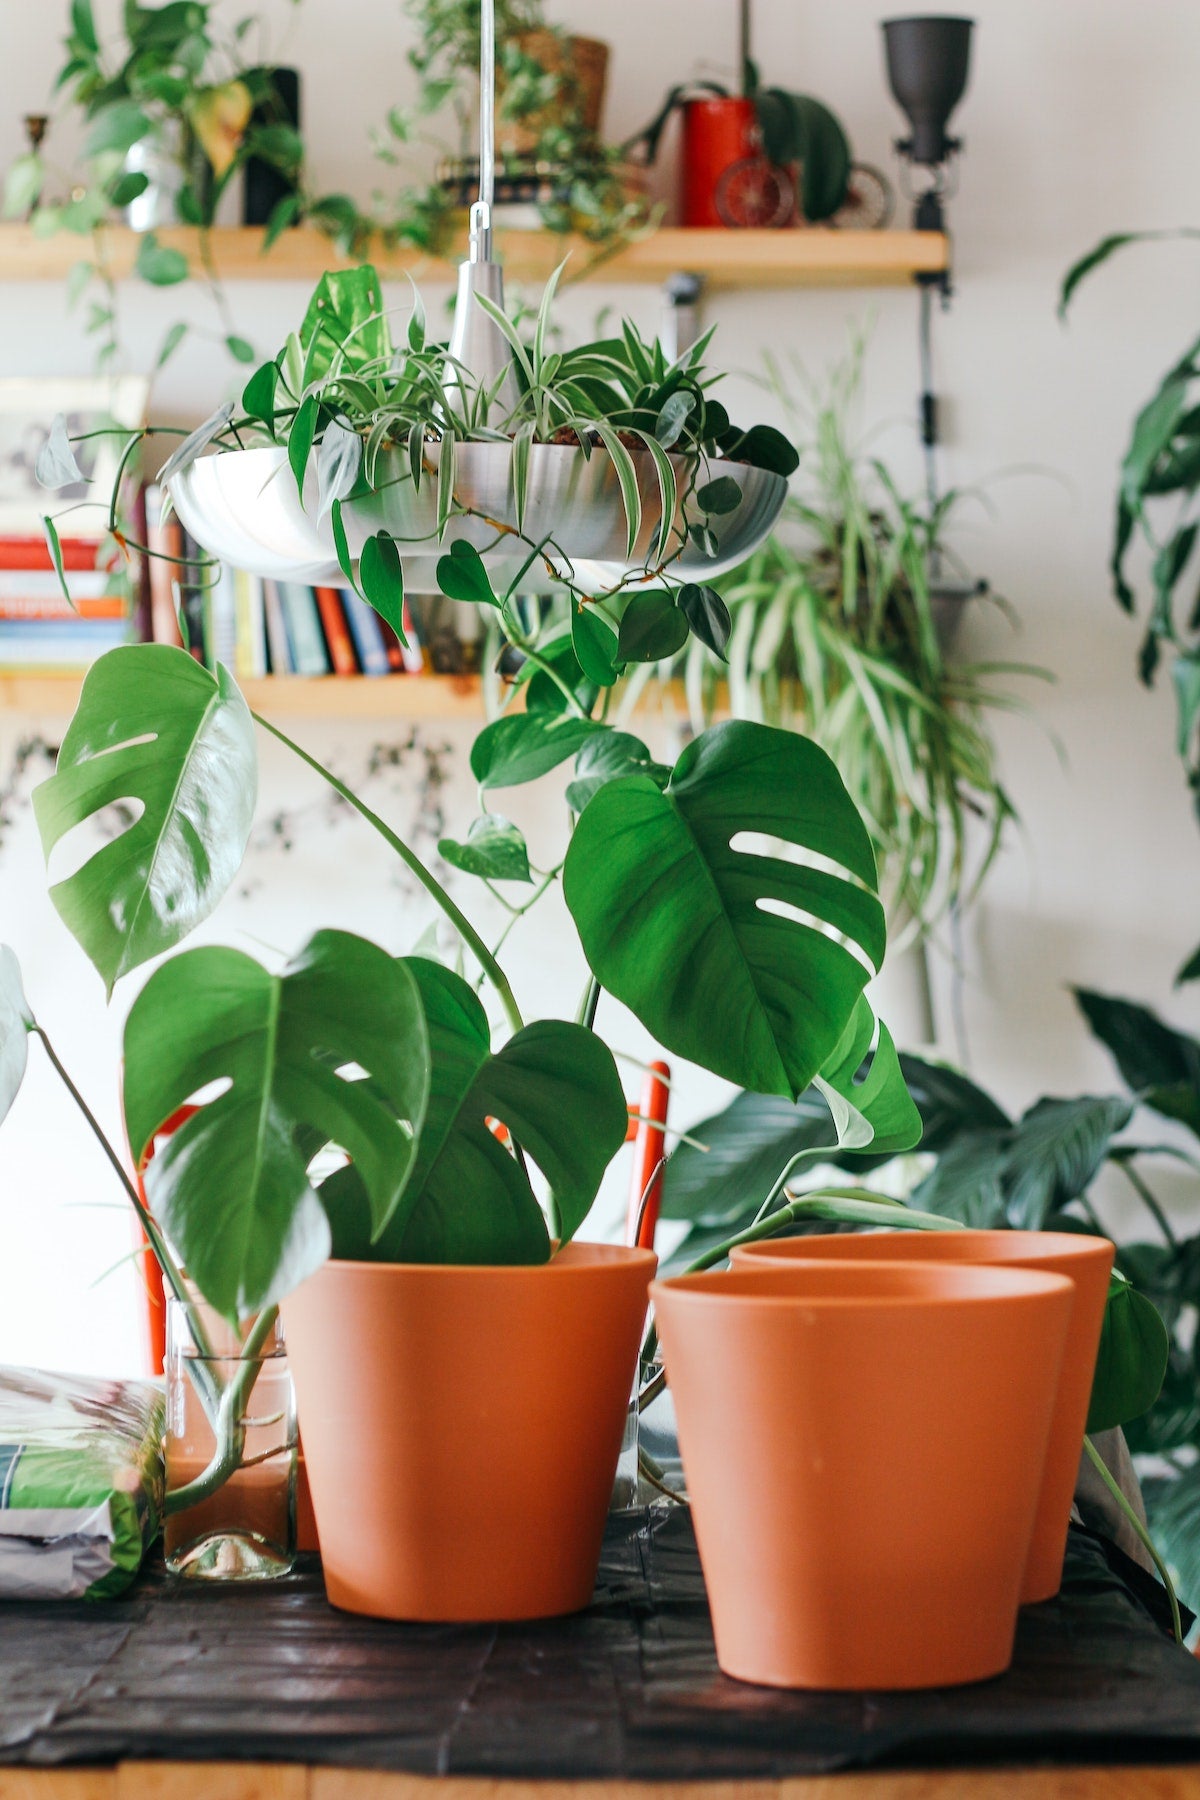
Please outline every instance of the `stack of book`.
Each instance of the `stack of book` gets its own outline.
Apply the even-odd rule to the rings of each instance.
[[[64,536],[61,540],[62,557],[73,605],[66,599],[43,536],[4,536],[0,538],[0,673],[82,674],[101,654],[127,641],[131,634],[127,581],[119,569],[98,566],[99,545],[94,538]]]

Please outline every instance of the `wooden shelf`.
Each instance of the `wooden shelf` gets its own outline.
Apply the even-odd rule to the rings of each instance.
[[[244,681],[239,684],[251,708],[273,718],[298,717],[351,721],[359,718],[448,721],[461,718],[482,722],[483,710],[479,677],[398,675],[389,677],[283,677]],[[21,675],[0,673],[0,716],[9,714],[67,716],[75,709],[82,683],[79,675]]]
[[[599,262],[594,245],[542,231],[501,231],[496,235],[507,272],[513,279],[544,281],[569,251],[567,276],[614,283],[660,284],[679,271],[697,274],[713,289],[905,285],[919,274],[939,273],[948,266],[948,239],[941,233],[900,230],[853,232],[820,228],[768,230],[687,229],[663,227]],[[284,233],[264,256],[260,228],[214,228],[210,240],[215,268],[225,280],[316,281],[325,270],[348,264],[325,236],[304,226]],[[67,232],[38,237],[27,224],[0,224],[0,280],[61,281],[80,259],[91,254],[90,241]],[[433,284],[453,281],[453,264],[415,251],[380,249],[374,258],[382,274],[395,277],[406,272]],[[103,237],[113,274],[120,279],[132,273],[141,237],[125,227],[104,227]],[[190,227],[160,230],[159,241],[183,250],[194,271],[199,268],[199,233]]]

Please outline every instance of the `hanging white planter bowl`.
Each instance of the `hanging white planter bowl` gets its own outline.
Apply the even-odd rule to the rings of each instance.
[[[436,592],[436,562],[454,540],[464,538],[480,552],[497,589],[509,585],[530,557],[531,544],[546,544],[520,582],[524,590],[545,590],[549,579],[546,563],[584,587],[598,590],[653,568],[662,507],[657,476],[650,454],[631,453],[642,500],[642,518],[632,555],[627,554],[628,524],[616,471],[606,450],[553,445],[532,445],[521,540],[502,529],[517,525],[509,444],[479,442],[455,447],[454,498],[473,516],[452,516],[439,536],[437,524],[438,476],[429,472],[415,490],[403,456],[379,459],[375,491],[342,507],[350,555],[356,561],[367,538],[384,528],[398,541],[410,590]],[[302,505],[283,447],[212,453],[171,477],[168,483],[178,516],[193,538],[214,557],[261,576],[310,583],[341,582],[330,518],[319,519],[315,471],[309,468]],[[743,492],[735,510],[708,518],[717,553],[710,557],[691,543],[668,564],[671,578],[703,582],[726,572],[745,560],[773,528],[787,494],[784,477],[732,461],[710,459],[699,476],[701,484],[729,475]],[[686,536],[682,496],[673,526],[675,547]],[[688,484],[688,458],[672,457],[681,490]],[[693,498],[686,507],[688,523],[700,523],[702,516]]]

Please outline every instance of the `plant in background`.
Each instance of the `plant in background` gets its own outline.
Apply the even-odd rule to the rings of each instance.
[[[5,217],[29,217],[39,235],[66,229],[92,241],[67,282],[72,303],[92,293],[87,329],[98,337],[98,365],[103,368],[118,356],[116,293],[103,227],[116,211],[145,202],[157,189],[173,208],[175,222],[200,228],[200,255],[205,279],[216,305],[226,348],[238,362],[254,362],[254,349],[235,331],[207,239],[223,195],[252,157],[283,176],[293,190],[280,200],[264,233],[264,249],[303,216],[340,239],[353,237],[360,225],[358,211],[345,196],[315,196],[306,183],[303,140],[280,109],[272,64],[247,48],[260,23],[252,14],[223,31],[214,0],[173,0],[153,8],[125,0],[119,33],[102,38],[89,0],[71,0],[69,28],[55,90],[86,127],[80,169],[56,171],[37,148],[17,159],[7,174],[4,203]],[[187,280],[188,258],[148,228],[141,236],[134,271],[152,285],[167,287]],[[177,348],[188,328],[177,322],[167,328],[158,357],[160,367]]]
[[[531,185],[542,224],[552,232],[576,234],[610,254],[648,224],[651,212],[641,194],[631,190],[623,149],[603,143],[581,63],[580,40],[546,21],[542,0],[501,0],[496,8],[498,167],[499,180]],[[407,57],[420,82],[414,106],[393,108],[375,139],[376,155],[389,166],[400,167],[417,147],[435,147],[454,156],[462,170],[471,168],[475,111],[473,81],[480,62],[480,0],[406,0],[406,12],[421,35]],[[413,183],[378,206],[375,221],[385,241],[436,251],[445,249],[455,211],[463,205],[465,191],[452,179]],[[446,118],[452,122],[452,143],[439,133]]]
[[[727,692],[732,714],[805,731],[826,749],[838,767],[872,835],[891,912],[926,935],[948,908],[969,904],[989,870],[1014,809],[999,775],[985,712],[1020,704],[995,681],[1000,674],[1042,675],[1027,664],[949,662],[944,647],[949,601],[938,592],[942,571],[955,568],[944,537],[964,494],[952,490],[931,509],[904,496],[883,460],[863,455],[852,442],[848,415],[860,385],[863,345],[858,343],[806,415],[792,398],[787,404],[801,450],[801,469],[780,528],[743,567],[715,582],[733,622],[724,657],[694,639],[681,659],[690,718],[697,729],[710,720]],[[774,387],[788,392],[774,369]]]
[[[1200,610],[1195,603],[1195,551],[1200,525],[1200,342],[1197,338],[1167,370],[1156,389],[1137,414],[1120,468],[1110,565],[1115,599],[1132,616],[1138,600],[1128,572],[1128,558],[1135,541],[1144,545],[1150,556],[1150,608],[1138,658],[1141,681],[1152,687],[1165,649],[1176,700],[1178,752],[1183,762],[1196,811],[1200,815]],[[1107,236],[1068,271],[1061,290],[1059,313],[1063,318],[1081,281],[1125,246],[1166,238],[1197,238],[1198,230],[1123,232]],[[1184,963],[1177,979],[1181,982],[1200,979],[1200,947]]]

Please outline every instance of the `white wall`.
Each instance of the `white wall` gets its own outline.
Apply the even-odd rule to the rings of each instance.
[[[1024,821],[965,928],[963,994],[974,1070],[1012,1106],[1111,1079],[1075,1018],[1066,986],[1085,982],[1157,1003],[1186,1025],[1197,1008],[1170,994],[1171,973],[1200,936],[1200,840],[1173,750],[1169,693],[1144,694],[1132,672],[1138,634],[1110,600],[1105,569],[1115,467],[1132,412],[1196,325],[1197,249],[1163,245],[1131,253],[1080,294],[1069,329],[1055,321],[1056,282],[1072,258],[1109,228],[1193,222],[1200,14],[1182,0],[1133,9],[1115,0],[978,0],[974,79],[957,122],[968,144],[954,204],[956,293],[951,313],[937,320],[938,382],[946,400],[945,480],[985,484],[992,506],[961,532],[962,550],[1018,608],[1020,631],[981,611],[964,634],[963,656],[1018,656],[1053,670],[1057,685],[1033,692],[1043,727],[999,720],[1004,775]],[[87,1286],[128,1244],[121,1213],[89,1209],[117,1196],[40,1071],[6,1130],[0,1189],[0,1358],[129,1368],[138,1358],[129,1271]],[[366,128],[409,90],[406,22],[378,0],[275,0],[267,9],[304,71],[307,132],[320,181],[364,194],[381,178],[366,160]],[[877,294],[756,292],[720,297],[715,355],[736,371],[731,400],[751,403],[746,379],[763,347],[797,351],[817,370],[840,352],[847,319],[876,316],[863,423],[889,425],[882,444],[915,485],[919,475],[910,426],[916,379],[916,299],[908,290]],[[254,901],[232,901],[210,933],[254,947],[245,930],[285,949],[320,921],[353,925],[403,949],[424,915],[389,886],[384,864],[356,826],[330,826],[320,814],[301,858],[256,858]],[[106,1016],[98,982],[45,904],[36,847],[23,815],[0,853],[0,937],[18,947],[38,1006],[112,1127],[119,999]],[[758,0],[756,52],[768,78],[822,94],[846,120],[859,156],[887,168],[900,120],[886,95],[874,5],[847,0],[834,9]],[[614,41],[609,130],[619,136],[649,117],[667,84],[688,74],[730,71],[735,8],[675,0],[640,7],[561,0],[554,16]],[[0,291],[0,374],[85,372],[91,354],[53,287],[10,285]],[[0,46],[11,109],[0,125],[0,159],[21,147],[15,114],[37,107],[55,63],[56,9],[7,6],[0,14]],[[531,927],[514,946],[514,973],[534,1007],[572,1007],[580,973],[565,935]],[[218,353],[198,341],[185,348],[157,389],[160,416],[205,413],[227,373]],[[271,282],[232,292],[239,328],[269,350],[299,314],[303,290]],[[653,290],[587,288],[564,303],[564,324],[585,329],[599,304],[617,304],[653,328],[659,305]],[[185,299],[130,287],[121,299],[129,344],[154,342]],[[314,749],[360,763],[374,734],[367,727],[306,732]],[[312,791],[274,752],[263,754],[269,799],[297,803]],[[29,721],[0,721],[0,771]],[[949,963],[936,967],[940,1025],[947,1042]],[[464,732],[453,729],[460,767],[453,791],[460,818],[471,799],[461,773]],[[388,802],[406,823],[416,803],[407,787]]]

